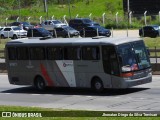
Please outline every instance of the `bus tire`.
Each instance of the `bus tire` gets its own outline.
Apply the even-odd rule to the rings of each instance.
[[[92,89],[97,92],[102,92],[104,89],[103,83],[101,79],[97,77],[93,78],[91,85]]]
[[[39,77],[36,77],[34,84],[34,85],[36,88],[36,89],[40,91],[44,91],[46,89],[46,85],[44,79],[42,77],[38,76]]]

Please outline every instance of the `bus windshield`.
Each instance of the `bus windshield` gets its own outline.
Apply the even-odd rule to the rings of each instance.
[[[149,58],[145,47],[143,42],[131,42],[133,43],[122,44],[118,46],[118,50],[120,65],[122,72],[127,72],[139,70],[145,69],[149,67],[151,67]]]

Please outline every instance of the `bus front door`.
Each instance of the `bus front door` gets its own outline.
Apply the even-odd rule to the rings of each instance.
[[[110,75],[110,79],[111,81],[112,87],[114,86],[113,83],[114,83],[114,79],[118,74],[119,76],[119,66],[117,56],[116,51],[114,46],[102,46],[102,54],[103,64],[103,68],[105,73]]]

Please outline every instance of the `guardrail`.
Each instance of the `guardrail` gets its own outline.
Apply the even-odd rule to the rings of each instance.
[[[155,48],[157,47],[150,49],[149,48],[150,53],[154,53],[155,54],[150,54],[150,58],[160,58],[160,48]]]
[[[150,49],[149,48],[150,54],[150,58],[154,58],[155,59],[155,63],[158,63],[158,59],[160,58],[160,48],[155,48],[157,47]],[[160,64],[160,61],[159,62]]]

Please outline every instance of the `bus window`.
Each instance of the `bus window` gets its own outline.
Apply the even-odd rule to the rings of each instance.
[[[8,54],[9,60],[16,60],[17,55],[16,52],[16,48],[14,47],[8,47]]]
[[[29,59],[28,48],[26,47],[18,47],[17,50],[17,59],[20,60],[28,60]]]
[[[99,47],[95,46],[86,46],[88,47],[83,47],[82,50],[82,56],[83,60],[99,60],[100,58]]]
[[[131,44],[122,44],[118,46],[118,53],[121,59],[121,64],[120,64],[122,71],[122,72],[126,72],[133,71],[138,69],[137,62],[134,55],[133,49]]]
[[[138,64],[139,69],[143,69],[147,68],[151,66],[150,63],[149,56],[147,55],[147,51],[143,43],[144,42],[133,42],[133,46],[135,54],[136,59]]]
[[[81,51],[80,47],[68,47],[64,48],[64,59],[67,60],[80,60],[81,58]]]
[[[44,60],[45,58],[45,49],[42,47],[31,47],[30,50],[30,59],[33,60]]]
[[[48,47],[47,50],[47,56],[48,60],[62,60],[63,58],[63,48],[61,47]]]

